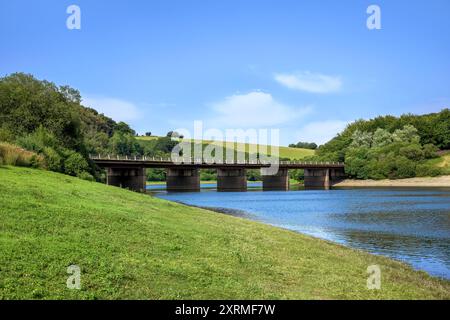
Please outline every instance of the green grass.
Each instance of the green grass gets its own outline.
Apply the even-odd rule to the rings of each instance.
[[[450,175],[450,151],[448,151],[438,157],[433,159],[427,160],[427,164],[429,164],[436,167],[441,169],[442,174],[446,175]]]
[[[298,148],[294,148],[281,146],[279,148],[279,156],[282,158],[288,158],[292,160],[300,160],[308,156],[314,155],[314,150]],[[247,143],[240,143],[234,142],[233,146],[236,151],[238,149],[248,153],[252,147],[254,151],[257,147],[261,154],[266,154],[271,155],[271,150],[269,145],[267,148],[267,152],[264,152],[258,148],[261,146]],[[207,144],[219,144],[223,143],[224,147],[228,147],[222,142],[204,140],[202,141],[198,140],[184,139],[185,142],[191,141],[195,141],[197,143],[202,143],[204,149]],[[137,137],[138,140],[147,141],[153,140],[159,137]]]
[[[258,299],[262,298],[313,299],[391,299],[450,298],[450,282],[433,278],[422,272],[414,271],[405,264],[263,224],[187,206],[120,189],[51,172],[15,167],[0,167],[0,299],[178,299]],[[377,263],[382,269],[382,290],[367,290],[366,285],[366,267]],[[66,289],[67,267],[73,263],[81,267],[81,290]]]
[[[135,137],[139,140],[148,141],[155,140],[159,138],[159,136],[137,136],[139,137]]]

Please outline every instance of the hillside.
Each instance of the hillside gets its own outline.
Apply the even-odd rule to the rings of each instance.
[[[334,299],[354,298],[359,299],[427,298],[450,299],[450,283],[412,270],[404,264],[379,256],[375,256],[289,231],[242,219],[170,202],[144,195],[52,172],[14,167],[0,167],[0,299],[48,299],[52,298],[93,299],[244,299],[277,298]],[[370,291],[366,287],[366,268],[374,263],[380,265],[382,272],[382,289]],[[73,263],[81,267],[81,291],[66,289],[67,267]]]
[[[314,150],[309,149],[286,147],[281,145],[279,148],[280,158],[288,158],[292,160],[299,160],[305,158],[305,157],[314,155]],[[234,143],[234,150],[244,150],[248,153],[251,148],[255,148],[255,144],[243,143]],[[138,140],[143,141],[151,141],[159,138],[155,136],[151,136],[149,137],[137,137]],[[204,149],[206,145],[213,143],[217,145],[222,142],[203,140],[205,141],[201,141]],[[196,144],[201,142],[198,140],[185,139],[182,141],[186,142],[195,141]],[[270,145],[267,149],[267,153],[263,153],[271,155]]]
[[[440,112],[420,115],[404,114],[399,117],[389,116],[381,116],[368,120],[358,120],[350,124],[340,133],[331,140],[317,149],[314,160],[346,162],[346,172],[350,178],[368,180],[398,179],[420,177],[431,177],[449,174],[448,165],[446,161],[445,150],[450,150],[450,109],[444,108]]]

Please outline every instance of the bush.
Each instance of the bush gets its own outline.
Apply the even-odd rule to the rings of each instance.
[[[426,177],[430,176],[433,177],[438,176],[442,174],[442,169],[437,167],[432,166],[427,164],[418,164],[416,168],[416,175],[422,177]]]
[[[77,175],[78,178],[89,181],[95,181],[94,177],[89,173],[85,171]]]
[[[411,160],[422,160],[424,156],[424,153],[421,146],[417,144],[412,144],[401,148],[400,147],[399,154]]]
[[[62,159],[61,157],[53,148],[49,147],[44,147],[43,152],[47,164],[47,168],[52,171],[61,172],[62,172]]]
[[[56,148],[59,147],[59,143],[53,134],[46,129],[41,126],[33,132],[17,139],[18,144],[27,150],[34,151],[39,153],[43,152],[46,147]]]
[[[89,170],[89,166],[87,162],[81,154],[74,152],[70,151],[68,156],[64,162],[64,172],[69,175],[78,176],[84,172],[86,172]]]
[[[439,157],[437,153],[438,149],[435,145],[431,144],[427,144],[423,146],[423,153],[425,158],[428,159]]]
[[[393,173],[392,177],[395,178],[411,178],[416,176],[416,166],[415,162],[405,157],[401,157],[397,158],[396,163],[397,170]]]
[[[13,142],[14,140],[14,136],[12,132],[8,129],[4,127],[0,127],[0,141],[9,142]]]

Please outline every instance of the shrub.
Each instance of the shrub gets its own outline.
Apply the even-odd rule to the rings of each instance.
[[[19,145],[28,150],[34,151],[39,153],[44,151],[45,147],[57,148],[59,145],[54,135],[46,129],[41,126],[33,132],[18,139],[17,141]]]
[[[425,158],[428,159],[439,157],[437,153],[438,149],[435,145],[431,144],[427,144],[423,146],[423,153]]]
[[[396,165],[397,169],[393,177],[396,178],[410,178],[415,177],[416,173],[416,167],[415,162],[410,160],[405,157],[400,157],[396,159]]]
[[[14,136],[12,132],[8,129],[5,127],[0,127],[0,141],[11,142],[15,141],[14,140]]]
[[[417,176],[423,177],[427,177],[429,176],[433,177],[438,176],[442,174],[442,169],[437,167],[432,166],[428,164],[418,164],[416,168],[416,172]]]
[[[399,154],[411,160],[419,160],[423,159],[424,155],[423,151],[421,146],[417,144],[411,144],[404,147],[403,147],[399,150]]]
[[[61,157],[53,148],[49,147],[44,147],[43,152],[47,165],[48,169],[52,171],[61,172],[62,170],[62,159]]]
[[[89,173],[85,171],[82,172],[77,175],[78,178],[89,181],[95,181],[94,177]]]
[[[70,175],[77,176],[89,170],[89,166],[87,162],[81,154],[74,152],[70,152],[69,155],[64,162],[64,171],[65,173]]]

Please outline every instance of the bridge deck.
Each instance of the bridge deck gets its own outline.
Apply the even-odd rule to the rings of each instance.
[[[212,169],[217,168],[240,168],[257,169],[271,166],[270,161],[249,161],[235,162],[231,163],[227,162],[222,163],[205,160],[179,159],[175,159],[175,162],[170,159],[166,159],[149,157],[111,157],[90,157],[98,166],[108,168],[130,168],[134,167],[157,168],[208,168]],[[344,168],[344,164],[337,162],[319,162],[285,161],[279,161],[279,167],[287,169],[302,169],[325,168]]]

